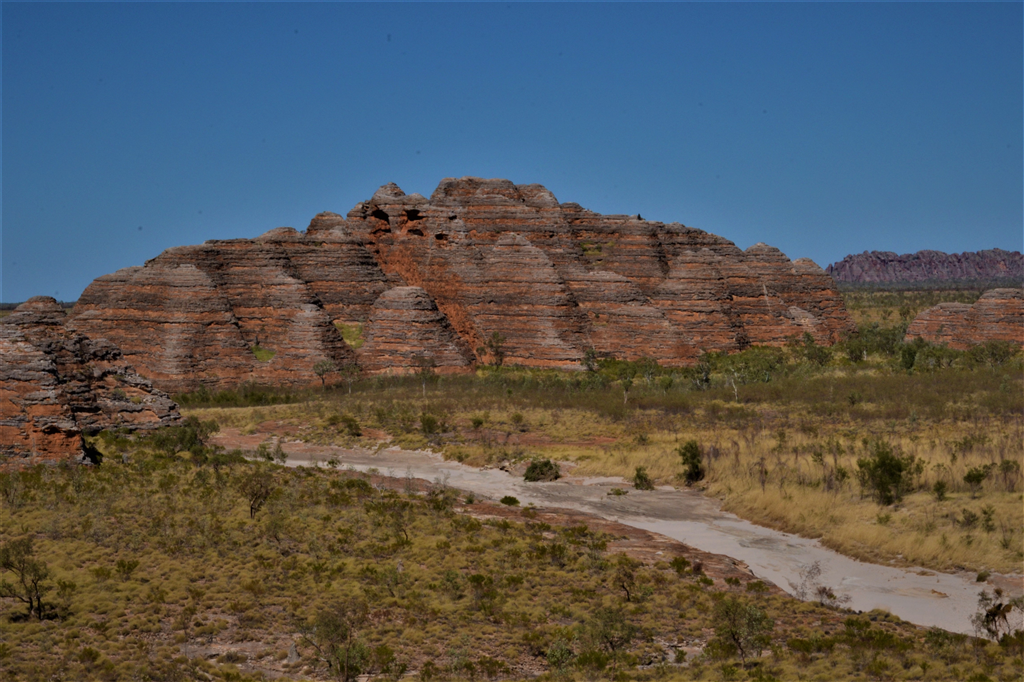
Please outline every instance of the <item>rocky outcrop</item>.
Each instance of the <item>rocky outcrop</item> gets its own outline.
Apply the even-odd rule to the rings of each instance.
[[[395,287],[384,292],[375,302],[367,326],[366,340],[359,352],[362,367],[370,373],[410,373],[427,368],[440,373],[452,373],[466,370],[474,365],[475,357],[463,341],[453,330],[445,317],[423,289],[418,287]]]
[[[14,313],[0,321],[0,469],[47,461],[80,461],[85,455],[82,434],[120,426],[131,430],[152,428],[172,423],[180,418],[175,403],[129,366],[118,349],[107,340],[89,338],[65,327],[65,311],[51,297],[35,297],[18,307]]]
[[[846,256],[843,260],[828,266],[826,270],[837,282],[861,284],[881,283],[960,282],[1008,280],[1019,283],[1024,281],[1024,256],[1021,252],[993,249],[957,254],[947,254],[939,251],[925,250],[910,254],[898,255],[892,252],[881,252],[875,251]]]
[[[854,328],[830,277],[808,260],[791,261],[775,248],[760,244],[743,251],[723,238],[676,223],[650,222],[638,216],[596,214],[572,203],[561,203],[544,187],[475,178],[447,179],[427,198],[388,183],[346,215],[323,213],[315,217],[305,232],[280,227],[252,240],[211,241],[203,245],[171,249],[144,265],[99,278],[83,294],[72,315],[75,329],[116,342],[133,364],[168,390],[227,386],[245,381],[298,385],[316,382],[311,366],[325,358],[340,366],[356,363],[369,372],[408,371],[425,356],[445,371],[465,371],[488,357],[476,355],[495,331],[504,338],[505,363],[537,367],[577,368],[587,348],[628,360],[649,356],[670,367],[692,363],[703,350],[738,350],[752,344],[779,344],[808,332],[820,343],[833,343]],[[354,352],[343,341],[337,326],[362,324],[364,345]]]
[[[920,313],[909,326],[906,338],[907,342],[919,337],[933,343],[948,345],[952,348],[965,349],[973,345],[993,341],[1003,341],[1024,347],[1024,290],[1007,288],[988,290],[972,305],[961,303],[941,303]]]
[[[343,320],[365,316],[385,283],[361,280],[361,271],[376,269],[372,262],[359,264],[361,246],[343,238],[331,242],[318,236],[309,237],[290,230],[274,230],[254,240],[211,241],[203,245],[171,248],[140,268],[129,268],[96,280],[79,298],[70,325],[84,333],[113,340],[131,362],[163,389],[173,392],[193,390],[201,386],[222,387],[248,382],[289,385],[310,384],[313,364],[328,359],[340,367],[356,363],[355,356],[336,330],[330,312]],[[351,272],[351,286],[337,279]],[[340,263],[336,272],[329,263]]]
[[[429,200],[389,184],[347,214],[346,229],[367,241],[384,273],[425,289],[472,349],[496,330],[506,338],[507,362],[534,366],[573,367],[587,348],[628,360],[647,355],[666,365],[690,364],[703,350],[736,350],[751,344],[781,344],[808,331],[821,343],[832,343],[853,327],[832,282],[819,268],[805,262],[794,264],[776,249],[760,244],[744,252],[725,239],[682,225],[645,221],[639,216],[599,215],[572,203],[559,204],[551,192],[538,185],[515,185],[509,181],[464,178],[443,180]]]

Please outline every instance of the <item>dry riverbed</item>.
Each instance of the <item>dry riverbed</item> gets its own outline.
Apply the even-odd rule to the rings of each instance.
[[[530,483],[499,469],[481,469],[445,460],[435,453],[387,448],[375,450],[309,444],[281,438],[281,445],[291,466],[332,465],[367,471],[372,469],[389,476],[441,481],[491,501],[507,495],[544,510],[565,509],[664,536],[701,551],[732,558],[737,569],[749,569],[755,576],[795,595],[819,585],[830,587],[853,610],[884,609],[911,623],[974,634],[969,617],[976,612],[979,591],[999,587],[1011,595],[1024,593],[1024,576],[992,574],[986,584],[978,583],[974,573],[942,573],[928,570],[869,564],[842,555],[822,546],[819,542],[752,524],[720,509],[718,502],[697,492],[666,487],[651,491],[628,489],[628,495],[609,495],[613,488],[627,489],[623,479],[571,477],[548,483]],[[242,436],[237,429],[226,428],[212,440],[223,447],[251,450],[274,434],[259,432]],[[809,581],[801,574],[815,564],[821,571],[816,581]]]

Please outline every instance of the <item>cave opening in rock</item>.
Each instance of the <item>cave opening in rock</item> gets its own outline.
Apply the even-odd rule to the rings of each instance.
[[[407,220],[411,222],[421,220],[424,219],[419,210],[415,209],[406,209],[405,212]]]
[[[448,236],[444,233],[440,233],[440,232],[435,234],[434,238],[438,241],[446,241]]]
[[[371,214],[372,217],[383,221],[388,224],[390,224],[390,218],[388,214],[384,211],[380,209],[375,209]]]
[[[424,236],[424,234],[422,230],[416,228],[412,228],[407,230],[406,234],[418,236]]]

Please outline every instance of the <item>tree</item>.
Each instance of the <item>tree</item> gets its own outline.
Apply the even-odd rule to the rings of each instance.
[[[611,607],[600,607],[594,611],[593,616],[584,623],[582,629],[583,639],[605,650],[613,656],[626,649],[639,632],[639,628],[629,621],[621,608]]]
[[[337,367],[333,361],[329,360],[323,360],[314,364],[313,371],[320,379],[322,383],[322,387],[326,390],[326,375],[337,371]]]
[[[646,590],[637,581],[637,570],[642,567],[641,563],[623,554],[619,554],[615,561],[615,570],[612,580],[615,586],[623,590],[627,602],[643,602],[648,595]]]
[[[427,383],[432,381],[436,378],[434,372],[436,366],[436,362],[433,357],[426,355],[421,355],[416,357],[416,363],[418,367],[417,376],[421,379],[423,399],[426,399],[426,389]]]
[[[732,596],[726,596],[715,604],[712,621],[715,632],[712,648],[721,654],[728,655],[737,654],[745,665],[747,658],[760,656],[761,652],[770,645],[772,631],[775,622],[757,607]]]
[[[999,470],[1002,475],[1006,491],[1011,493],[1015,492],[1016,485],[1018,480],[1021,469],[1020,465],[1017,461],[1008,459],[1000,462]]]
[[[350,364],[344,366],[338,370],[342,378],[346,383],[348,390],[348,394],[352,395],[352,386],[356,379],[360,377],[361,371],[358,365],[354,364]]]
[[[712,357],[707,352],[703,352],[700,357],[697,364],[693,369],[693,381],[696,387],[700,390],[707,390],[711,386]]]
[[[872,454],[867,458],[857,459],[858,477],[862,488],[869,490],[879,504],[885,506],[891,505],[902,500],[903,496],[913,488],[913,478],[923,470],[923,464],[910,455],[902,456],[889,444],[881,440],[868,444]]]
[[[276,490],[276,486],[272,472],[264,466],[257,465],[248,472],[242,476],[238,484],[239,490],[249,503],[250,507],[250,518],[254,519],[258,512]]]
[[[598,367],[597,355],[596,350],[592,347],[590,347],[585,350],[581,363],[585,370],[589,372],[593,372],[597,371]]]
[[[987,479],[993,467],[992,463],[983,466],[970,468],[963,478],[964,482],[970,486],[972,498],[976,498],[983,482]]]
[[[494,331],[488,339],[477,350],[478,355],[489,355],[494,366],[498,367],[502,366],[506,355],[504,347],[506,339],[500,332]]]
[[[827,347],[817,345],[813,337],[809,332],[804,332],[802,339],[802,344],[800,348],[801,354],[808,361],[820,367],[826,365],[831,358],[831,350]]]
[[[337,603],[317,613],[313,620],[305,625],[302,629],[303,640],[315,650],[319,660],[326,664],[329,673],[344,682],[352,682],[364,672],[371,660],[372,652],[359,638],[359,629],[366,623],[368,612],[367,605],[360,600],[349,603]]]
[[[619,368],[619,376],[623,390],[624,400],[624,405],[628,404],[628,396],[636,375],[636,367],[629,363],[628,363]]]
[[[1004,637],[1020,631],[1020,627],[1024,620],[1024,597],[1007,598],[1001,588],[996,588],[993,594],[983,591],[979,593],[978,606],[978,611],[971,617],[971,621],[979,637],[985,637],[999,642]]]
[[[3,544],[0,548],[0,571],[14,573],[15,583],[0,579],[0,597],[17,599],[27,605],[29,617],[35,616],[41,621],[44,616],[43,596],[50,588],[48,581],[50,573],[46,564],[34,558],[33,541],[31,537],[24,537]]]
[[[678,447],[677,452],[681,459],[684,467],[684,476],[688,486],[703,479],[705,475],[700,448],[696,440],[690,440]]]

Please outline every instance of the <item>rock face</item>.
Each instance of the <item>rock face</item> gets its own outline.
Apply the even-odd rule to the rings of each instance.
[[[211,241],[203,245],[171,248],[142,267],[128,268],[98,279],[86,289],[75,308],[71,325],[89,336],[106,338],[117,344],[128,359],[159,386],[171,392],[195,389],[202,385],[221,387],[249,381],[268,384],[300,385],[310,383],[312,365],[326,359],[340,366],[355,364],[355,355],[332,325],[331,311],[340,319],[359,318],[368,314],[375,298],[386,286],[384,280],[364,279],[377,269],[362,247],[350,240],[298,235],[296,231],[276,229],[254,240]]]
[[[972,305],[961,303],[941,303],[920,313],[910,325],[906,337],[907,342],[920,337],[932,343],[945,344],[953,348],[964,349],[974,345],[991,341],[1005,341],[1018,346],[1024,346],[1024,290],[1007,288],[988,290]]]
[[[401,373],[415,371],[428,367],[440,373],[453,373],[471,368],[475,362],[475,356],[457,334],[424,290],[418,287],[395,287],[384,292],[377,300],[367,324],[367,338],[359,353],[360,361],[364,369],[372,373],[391,372]]]
[[[175,403],[132,369],[115,346],[104,339],[92,339],[68,329],[63,309],[51,297],[35,297],[18,307],[14,313],[0,321],[0,469],[47,461],[81,460],[85,453],[81,434],[114,427],[145,429],[173,423],[180,418]]]
[[[389,183],[343,217],[329,212],[316,216],[304,233],[281,227],[253,240],[210,241],[203,245],[170,249],[146,264],[97,279],[81,296],[73,314],[73,327],[92,336],[111,339],[157,385],[172,391],[227,386],[245,381],[298,385],[315,383],[312,364],[327,358],[339,366],[356,363],[367,372],[412,371],[428,356],[441,371],[464,371],[489,357],[476,355],[494,331],[504,336],[505,363],[527,366],[577,368],[587,348],[626,360],[649,356],[670,367],[692,363],[703,350],[738,350],[752,344],[779,344],[808,332],[820,343],[832,343],[854,328],[830,277],[809,260],[791,261],[778,250],[760,243],[744,251],[725,239],[677,223],[665,224],[625,215],[599,215],[572,203],[561,203],[545,187],[477,178],[444,179],[429,199]],[[355,353],[343,341],[335,325],[363,324],[365,343]],[[257,359],[253,346],[277,353]]]
[[[1024,256],[1021,252],[992,249],[958,254],[948,254],[938,251],[925,250],[910,254],[898,255],[892,252],[865,251],[861,254],[847,256],[843,260],[828,266],[825,270],[839,283],[907,283],[933,281],[986,281],[1001,280],[1024,281]]]

